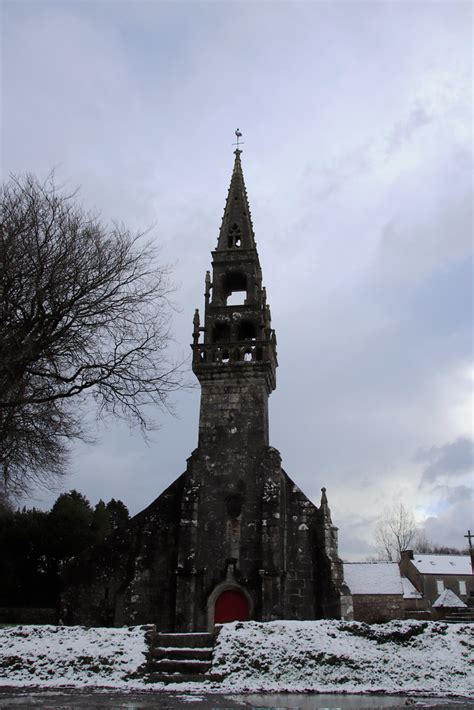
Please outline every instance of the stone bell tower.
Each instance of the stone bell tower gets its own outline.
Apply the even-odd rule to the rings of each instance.
[[[329,614],[338,614],[336,588],[341,571],[338,565],[336,535],[325,500],[319,511],[281,469],[280,453],[269,445],[268,398],[276,385],[276,341],[265,291],[241,164],[241,151],[237,148],[232,176],[216,249],[212,253],[212,272],[206,272],[204,317],[202,322],[197,309],[194,316],[193,348],[193,370],[201,385],[201,398],[198,447],[188,461],[182,511],[177,584],[176,624],[179,630],[202,629],[233,618],[277,619],[315,618]]]
[[[241,151],[237,147],[230,186],[216,248],[212,253],[212,272],[206,272],[204,319],[195,311],[192,351],[194,372],[201,384],[201,399],[198,445],[187,461],[187,470],[124,528],[113,534],[106,542],[69,564],[65,571],[62,613],[67,623],[108,624],[155,623],[159,630],[185,632],[212,630],[214,624],[233,620],[312,619],[340,616],[342,565],[337,552],[337,529],[333,526],[324,487],[319,508],[313,504],[282,469],[280,453],[269,444],[268,399],[276,384],[277,352],[241,166]]]
[[[268,396],[275,387],[275,371],[277,366],[276,339],[271,326],[270,309],[266,302],[266,291],[262,284],[262,276],[241,165],[240,150],[236,150],[234,168],[216,250],[212,254],[212,278],[208,271],[206,277],[204,325],[200,325],[199,310],[195,312],[193,342],[193,370],[201,384],[201,403],[199,429],[199,447],[212,448],[221,454],[228,449],[235,452],[268,445]]]

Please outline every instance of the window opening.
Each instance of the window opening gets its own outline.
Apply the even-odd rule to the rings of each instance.
[[[251,351],[246,351],[244,355],[244,360],[245,362],[249,362],[252,361],[252,355]]]
[[[230,356],[228,351],[224,351],[222,354],[222,363],[224,364],[228,364],[230,361]]]
[[[444,584],[443,580],[436,580],[437,592],[439,594],[441,594],[444,590]]]
[[[459,580],[459,591],[461,595],[465,595],[467,594],[466,585],[466,581],[462,580]]]
[[[232,494],[227,497],[226,502],[226,506],[227,514],[233,518],[237,518],[241,514],[242,506],[242,497],[238,495]]]
[[[241,245],[241,234],[239,226],[235,222],[231,227],[228,234],[228,248],[230,249],[235,247],[239,248]]]
[[[219,342],[226,341],[230,340],[231,330],[229,324],[225,322],[221,322],[217,321],[215,325],[213,334],[213,338],[214,342]]]
[[[225,301],[225,305],[244,305],[247,298],[247,279],[246,274],[232,272],[225,275],[223,285],[223,294]]]
[[[250,321],[243,321],[239,324],[238,333],[238,340],[245,340],[256,341],[256,329],[254,324]]]

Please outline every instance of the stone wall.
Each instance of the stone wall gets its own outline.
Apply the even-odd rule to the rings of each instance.
[[[404,607],[402,595],[353,595],[353,616],[354,620],[369,623],[378,623],[388,621],[394,619],[404,619]]]

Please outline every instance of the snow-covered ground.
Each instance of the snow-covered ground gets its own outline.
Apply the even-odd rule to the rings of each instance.
[[[241,690],[344,692],[414,692],[436,695],[449,694],[472,695],[474,690],[474,676],[472,669],[474,638],[474,624],[458,625],[416,621],[393,621],[386,624],[374,625],[352,622],[322,620],[303,622],[282,621],[263,624],[252,622],[227,624],[220,633],[214,654],[213,671],[225,675],[223,683],[226,688],[237,687]]]
[[[126,679],[144,663],[147,650],[145,639],[145,632],[142,627],[120,628],[95,628],[56,626],[29,626],[26,625],[0,629],[0,686],[82,687],[107,686],[118,688],[127,688],[132,681]]]
[[[227,624],[221,629],[215,649],[212,673],[218,680],[208,680],[203,683],[167,686],[167,690],[206,692],[300,692],[307,691],[347,693],[357,692],[411,693],[442,696],[451,695],[474,696],[474,678],[469,664],[473,657],[474,624],[450,625],[438,622],[396,621],[387,624],[370,626],[361,623],[323,620],[310,622],[281,621],[262,624],[255,622]],[[0,630],[0,686],[78,687],[109,687],[134,690],[151,688],[135,672],[144,664],[146,649],[144,626],[116,629],[43,626],[19,626]]]

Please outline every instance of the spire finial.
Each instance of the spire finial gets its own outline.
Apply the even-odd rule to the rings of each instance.
[[[233,145],[237,146],[236,147],[235,154],[239,154],[242,152],[239,148],[239,146],[244,144],[245,143],[240,143],[240,138],[242,137],[242,133],[241,133],[239,128],[238,127],[235,131],[235,135],[237,140]]]

